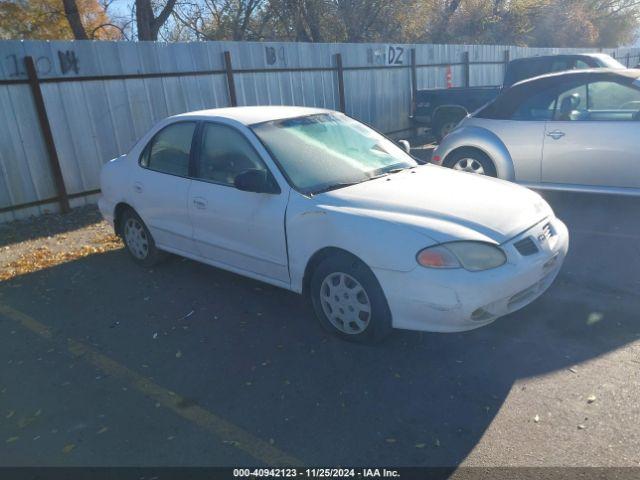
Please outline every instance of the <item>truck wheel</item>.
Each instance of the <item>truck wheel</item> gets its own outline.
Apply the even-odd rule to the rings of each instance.
[[[461,112],[446,112],[437,115],[434,121],[433,126],[433,130],[436,137],[439,142],[450,132],[451,132],[466,115],[465,113]]]
[[[479,174],[493,177],[497,177],[497,172],[494,164],[490,158],[485,153],[473,148],[464,148],[453,152],[447,156],[443,164],[446,167],[456,170]]]

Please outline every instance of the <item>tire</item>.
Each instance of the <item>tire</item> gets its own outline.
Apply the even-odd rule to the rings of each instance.
[[[362,262],[356,258],[347,254],[335,254],[322,261],[313,272],[310,283],[310,297],[315,314],[323,327],[330,332],[345,340],[366,344],[374,344],[388,336],[392,330],[391,314],[384,293],[373,272]]]
[[[439,143],[451,130],[456,127],[461,120],[465,118],[466,113],[458,112],[448,112],[446,113],[438,114],[435,119],[433,123],[433,131]]]
[[[476,149],[468,148],[457,150],[447,156],[443,164],[445,166],[457,170],[484,175],[492,177],[497,177],[497,172],[494,164],[490,158],[483,152]]]
[[[138,264],[145,267],[151,267],[157,264],[166,257],[165,253],[157,249],[153,238],[146,225],[137,213],[130,208],[124,211],[120,220],[120,231],[127,250],[133,260]]]

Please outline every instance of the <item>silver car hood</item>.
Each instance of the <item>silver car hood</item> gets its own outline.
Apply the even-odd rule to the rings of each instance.
[[[400,224],[418,231],[438,243],[455,240],[481,240],[501,244],[549,216],[554,215],[547,203],[535,192],[509,182],[432,165],[426,165],[316,196],[317,205],[332,210],[349,211],[354,214],[371,216]]]

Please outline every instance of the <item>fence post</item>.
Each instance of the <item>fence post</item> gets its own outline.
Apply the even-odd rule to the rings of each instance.
[[[510,62],[510,49],[509,51],[508,49],[504,51],[504,60],[505,72],[507,67],[509,62]]]
[[[626,67],[629,68],[630,64],[630,55],[628,52],[626,55]]]
[[[470,52],[466,51],[462,53],[462,58],[464,73],[464,86],[466,87],[470,87],[470,64],[469,53]]]
[[[344,74],[342,60],[342,55],[338,52],[335,56],[336,67],[338,83],[339,104],[339,108],[341,112],[345,113],[346,109],[345,93],[344,84]]]
[[[230,104],[233,107],[237,106],[237,100],[235,84],[233,73],[231,55],[229,51],[224,51],[224,59],[226,74],[228,89]]]
[[[411,117],[415,114],[416,109],[417,95],[417,70],[416,53],[416,49],[412,47],[411,52]]]
[[[57,152],[40,85],[34,60],[31,56],[25,56],[24,61],[29,83],[37,113],[41,132],[43,136],[54,181],[58,200],[62,213],[66,213],[70,211],[69,200]]]

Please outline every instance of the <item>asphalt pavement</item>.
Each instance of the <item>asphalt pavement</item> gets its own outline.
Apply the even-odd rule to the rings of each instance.
[[[368,347],[343,342],[323,332],[301,296],[176,256],[152,270],[136,266],[122,249],[86,257],[0,282],[0,465],[262,465],[292,463],[323,465],[639,466],[640,462],[640,233],[640,199],[566,193],[545,195],[570,230],[572,246],[564,267],[551,289],[533,304],[482,329],[457,335],[396,331],[384,344]]]

